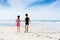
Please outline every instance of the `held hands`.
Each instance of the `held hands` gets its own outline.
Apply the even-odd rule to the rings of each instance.
[[[20,20],[20,22],[25,22],[25,20]]]

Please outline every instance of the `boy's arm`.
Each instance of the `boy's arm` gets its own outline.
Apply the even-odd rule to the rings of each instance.
[[[29,18],[29,22],[31,25],[31,20]]]
[[[31,23],[30,17],[29,20]]]
[[[31,22],[30,18],[29,21]]]

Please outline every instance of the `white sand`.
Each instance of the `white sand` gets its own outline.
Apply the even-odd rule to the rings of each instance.
[[[16,27],[0,27],[0,40],[58,40],[60,37],[60,33],[52,30],[47,29],[49,28],[43,27],[36,27],[38,26],[34,27],[30,26],[32,27],[29,27],[29,32],[28,33],[24,33],[24,27],[21,27],[21,32],[17,33],[16,31]]]

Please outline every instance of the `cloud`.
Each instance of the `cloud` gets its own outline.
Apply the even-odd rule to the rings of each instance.
[[[10,6],[10,3],[9,5],[8,0],[0,0],[0,6]]]
[[[55,0],[37,0],[32,2],[31,2],[28,7],[37,6],[35,5],[42,6],[46,6],[51,4],[57,1]]]
[[[54,6],[56,8],[60,8],[60,0],[57,0]]]
[[[48,20],[49,19],[60,19],[60,13],[59,15],[60,11],[60,8],[56,9],[58,8],[55,9],[55,5],[56,7],[58,3],[58,0],[55,1],[55,0],[54,1],[50,0],[51,1],[45,0],[7,0],[6,2],[5,0],[2,4],[1,2],[0,3],[1,4],[3,5],[4,3],[5,1],[5,6],[7,4],[11,5],[11,7],[7,8],[8,7],[4,8],[6,7],[4,6],[3,10],[1,7],[0,10],[0,19],[3,20],[9,20],[7,19],[11,20],[15,20],[17,15],[20,15],[22,20],[23,19],[25,18],[25,13],[28,13],[30,18],[32,19],[30,20],[32,20],[36,19],[34,20],[38,19],[36,20],[44,19]],[[0,5],[0,6],[1,6],[2,5]],[[49,5],[49,6],[48,7],[48,5]],[[29,7],[28,8],[28,6],[29,6]],[[41,6],[42,6],[42,7],[41,8]],[[7,16],[6,17],[6,15],[7,15]]]

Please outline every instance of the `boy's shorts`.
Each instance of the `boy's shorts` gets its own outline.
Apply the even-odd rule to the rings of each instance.
[[[29,23],[25,23],[25,25],[29,25]]]

